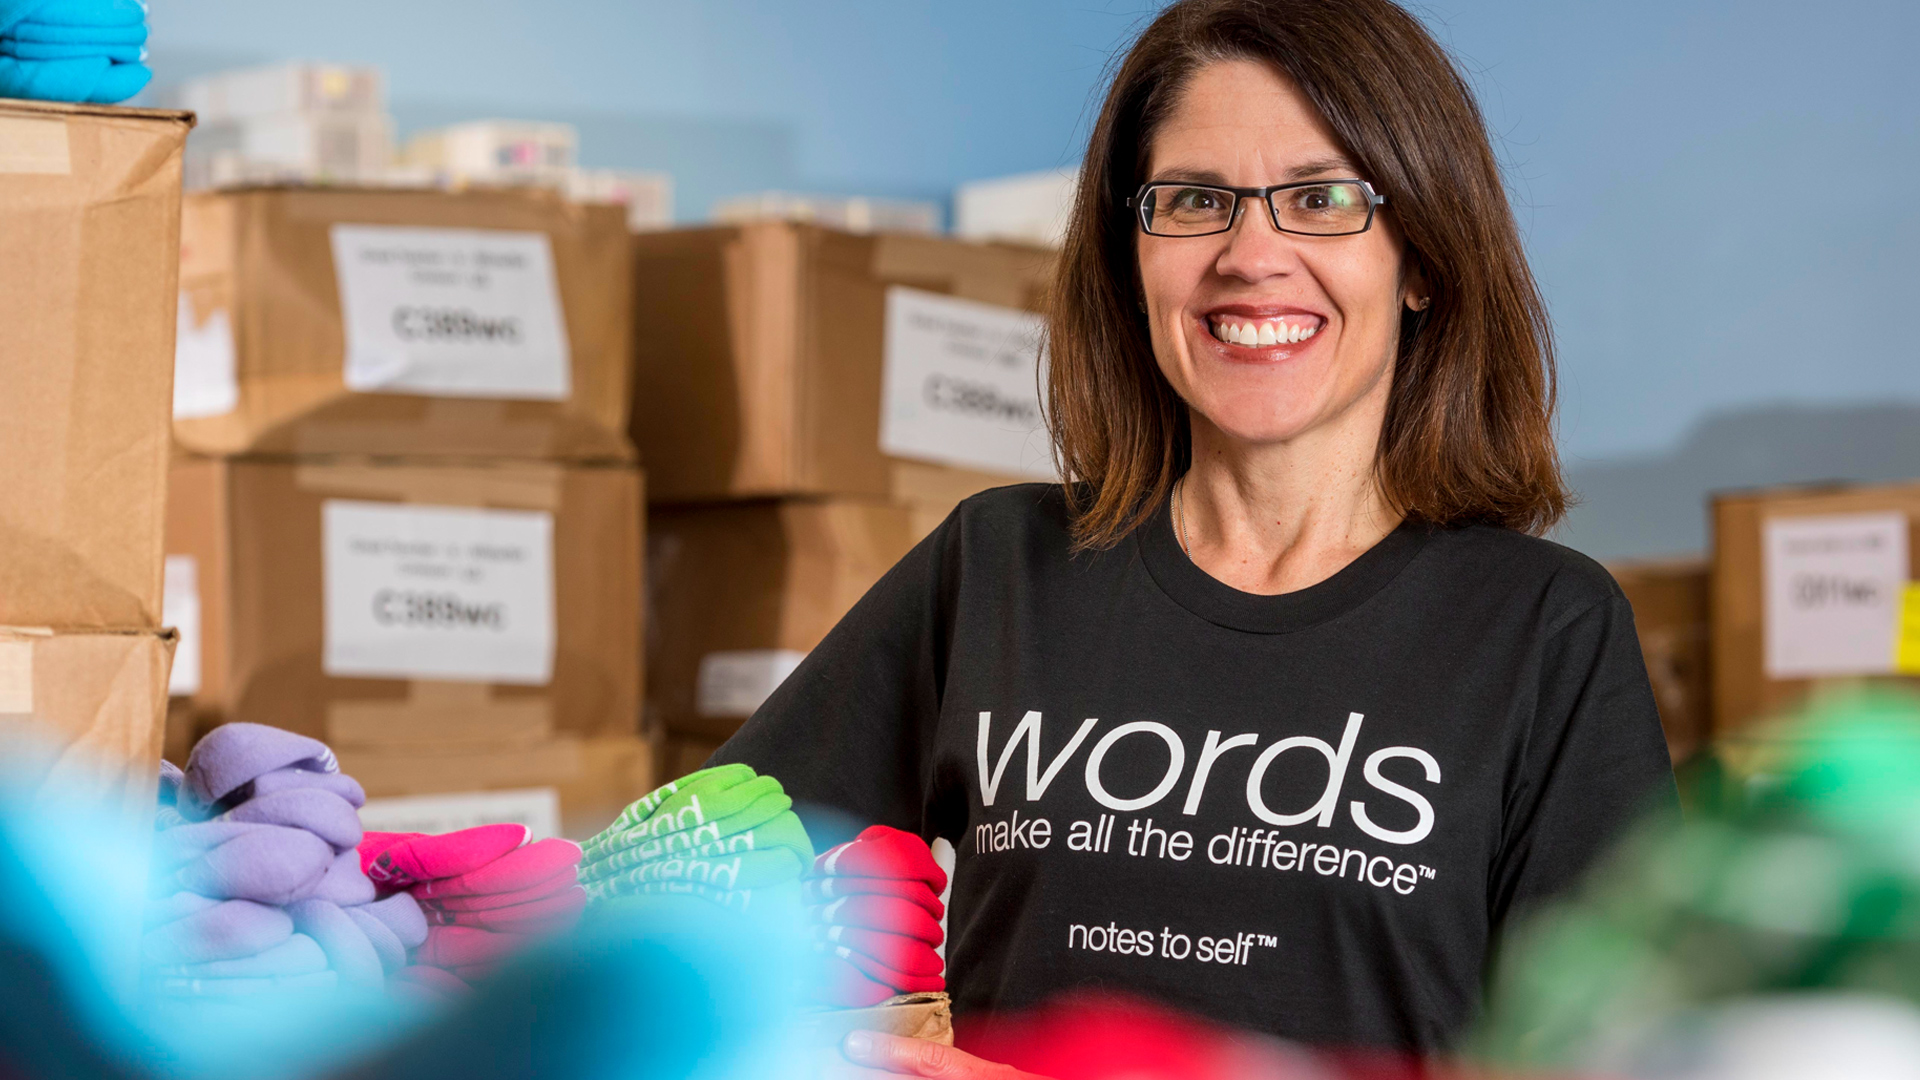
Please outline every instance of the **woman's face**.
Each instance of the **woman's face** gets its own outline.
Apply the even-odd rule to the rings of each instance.
[[[1366,233],[1328,237],[1281,234],[1263,204],[1248,199],[1230,232],[1200,237],[1137,236],[1140,273],[1155,356],[1168,381],[1188,404],[1229,438],[1252,444],[1284,443],[1311,432],[1337,427],[1377,440],[1390,384],[1402,305],[1416,298],[1415,282],[1402,282],[1401,240],[1383,212]],[[1148,180],[1258,187],[1301,180],[1364,177],[1345,155],[1322,118],[1291,81],[1262,63],[1223,60],[1199,71],[1150,146]],[[1233,340],[1251,332],[1276,344],[1241,344]]]

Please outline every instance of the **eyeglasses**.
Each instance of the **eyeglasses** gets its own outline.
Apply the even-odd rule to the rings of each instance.
[[[1376,209],[1387,201],[1367,182],[1358,178],[1308,181],[1254,188],[1221,187],[1175,182],[1156,182],[1143,185],[1127,205],[1136,211],[1143,231],[1155,236],[1194,237],[1228,232],[1236,222],[1243,199],[1263,199],[1268,204],[1274,225],[1280,232],[1320,236],[1341,236],[1365,232],[1370,228]]]

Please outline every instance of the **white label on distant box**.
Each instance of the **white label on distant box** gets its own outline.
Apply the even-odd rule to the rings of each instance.
[[[239,407],[236,351],[229,314],[225,309],[215,309],[204,321],[196,322],[190,298],[184,291],[180,296],[177,322],[173,409],[174,418],[187,419],[224,415]]]
[[[969,468],[1048,479],[1055,478],[1038,395],[1043,320],[1025,311],[896,286],[887,295],[880,449],[892,455]]]
[[[349,390],[446,396],[561,400],[570,394],[570,354],[548,236],[542,233],[435,228],[406,228],[340,224],[330,230],[345,336],[344,382]]]
[[[328,500],[323,504],[324,671],[329,676],[444,679],[544,686],[551,678],[555,643],[551,513],[476,509]]]
[[[1883,673],[1893,670],[1894,641],[1901,594],[1908,577],[1908,522],[1900,512],[1769,519],[1764,526],[1765,626],[1766,672],[1771,679]]]
[[[197,560],[192,555],[169,555],[165,557],[162,624],[176,629],[178,638],[169,677],[169,695],[174,696],[192,696],[201,690],[201,601],[198,587]]]
[[[696,711],[699,716],[715,718],[744,718],[750,716],[797,667],[807,654],[799,651],[775,649],[727,651],[708,653],[701,658],[697,678]]]
[[[553,787],[378,798],[367,800],[359,814],[363,827],[370,831],[442,834],[488,824],[513,823],[527,825],[534,840],[560,835],[560,809],[558,793]]]

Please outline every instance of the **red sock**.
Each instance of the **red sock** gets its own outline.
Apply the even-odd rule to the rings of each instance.
[[[868,895],[854,895],[811,909],[815,921],[832,925],[855,927],[917,938],[931,945],[938,945],[944,939],[939,924],[919,905],[890,896]]]
[[[816,876],[834,876],[839,875],[925,881],[937,896],[946,886],[946,874],[933,859],[929,845],[917,836],[891,827],[875,825],[865,830],[852,841],[832,849],[817,858],[814,869]]]
[[[843,946],[872,959],[888,969],[910,976],[940,976],[944,969],[944,962],[934,947],[917,938],[851,927],[831,926],[815,926],[816,939],[830,946]]]
[[[926,882],[916,879],[897,879],[836,875],[828,877],[809,878],[804,883],[805,896],[809,903],[821,904],[852,895],[887,895],[910,901],[920,906],[937,920],[945,911],[937,895]]]

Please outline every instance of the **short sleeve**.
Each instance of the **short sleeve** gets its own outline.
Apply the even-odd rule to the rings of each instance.
[[[957,513],[895,565],[849,612],[712,759],[713,764],[741,762],[782,782],[819,844],[873,823],[927,835],[933,832],[925,819],[946,645],[942,614],[951,588],[942,571],[956,563]]]
[[[1670,760],[1627,600],[1616,593],[1589,607],[1547,638],[1543,648],[1536,713],[1505,808],[1502,846],[1489,887],[1495,926],[1573,887],[1636,820],[1653,809],[1678,805]]]

